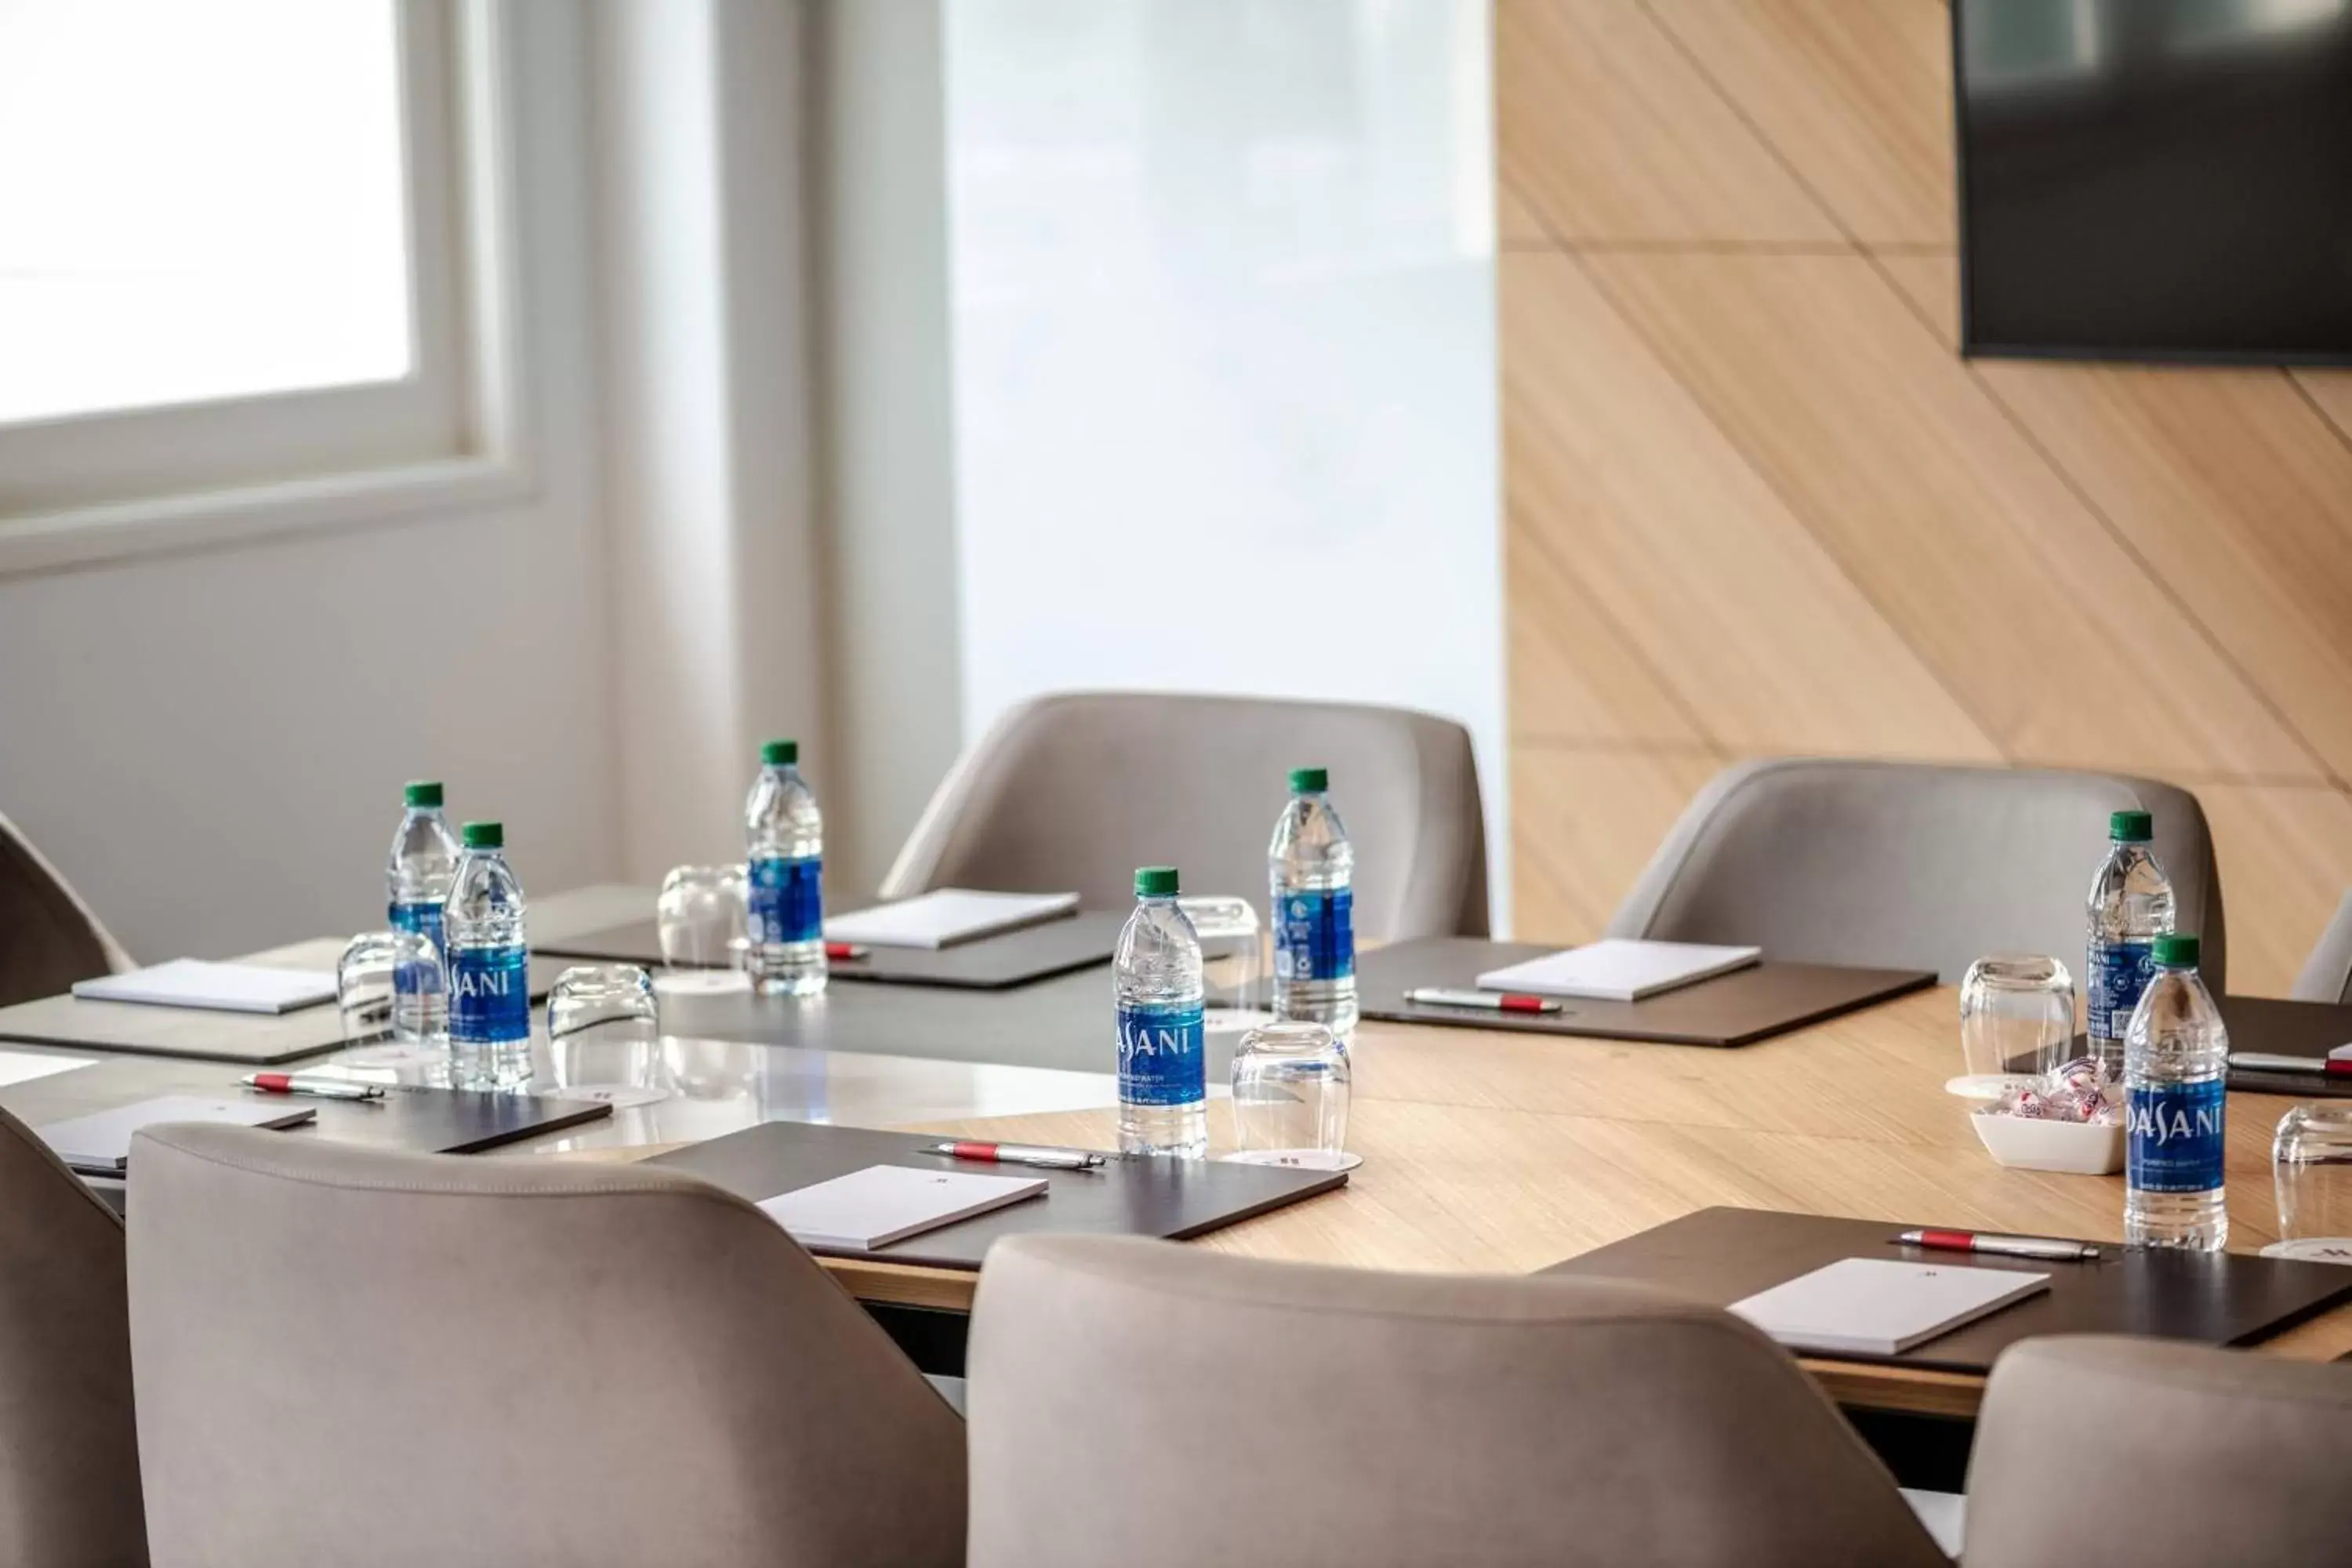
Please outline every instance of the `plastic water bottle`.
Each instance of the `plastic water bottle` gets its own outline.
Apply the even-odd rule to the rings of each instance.
[[[2217,1006],[2198,973],[2199,938],[2169,933],[2153,940],[2156,970],[2127,1025],[2124,1079],[2127,1128],[2126,1238],[2128,1245],[2219,1251],[2226,1240],[2228,1224],[2224,1184],[2227,1032]]]
[[[2142,994],[2154,973],[2152,942],[2175,929],[2175,900],[2169,879],[2148,848],[2153,821],[2147,811],[2127,810],[2112,813],[2110,826],[2112,847],[2091,888],[2087,902],[2088,932],[2085,973],[2088,1045],[2113,1081],[2120,1081],[2124,1065],[2126,1030]]]
[[[1139,905],[1123,928],[1115,953],[1120,1145],[1124,1153],[1204,1159],[1207,1146],[1203,963],[1193,929],[1176,901],[1180,879],[1175,868],[1139,868],[1134,881]]]
[[[1290,770],[1291,798],[1276,825],[1269,849],[1270,908],[1275,938],[1274,1010],[1278,1018],[1322,1023],[1344,1038],[1359,1019],[1352,922],[1352,850],[1342,821],[1328,798],[1328,770],[1313,766]]]
[[[386,870],[389,925],[394,930],[411,931],[427,938],[445,962],[444,906],[453,882],[460,848],[443,815],[444,786],[438,781],[415,781],[404,786],[405,812],[391,846]],[[394,972],[394,1032],[404,1038],[437,1038],[446,1035],[446,963],[401,963]]]
[[[759,990],[768,994],[814,995],[825,991],[828,974],[823,935],[822,872],[822,819],[814,794],[797,771],[797,742],[777,739],[762,746],[762,766],[747,799],[748,945],[744,963]]]
[[[449,1028],[455,1079],[460,1087],[516,1088],[530,1077],[530,1004],[524,892],[504,857],[502,826],[495,822],[468,822],[462,828],[463,849],[445,910],[446,952],[449,994]]]

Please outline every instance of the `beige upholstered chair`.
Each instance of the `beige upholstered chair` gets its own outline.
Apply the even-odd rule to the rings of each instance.
[[[2201,936],[2203,978],[2218,994],[2226,984],[2222,893],[2204,817],[2193,795],[2164,784],[2119,775],[1828,759],[1780,759],[1740,763],[1716,776],[1685,812],[1608,926],[1610,936],[1760,945],[1770,959],[1927,970],[1954,984],[1976,958],[1996,952],[2042,953],[2063,959],[2082,986],[2087,891],[2106,849],[2110,812],[2146,808],[2154,815],[2154,852],[2175,887],[2178,929]]]
[[[601,1565],[956,1564],[963,1560],[965,1468],[961,1424],[887,1338],[794,1242],[749,1204],[677,1172],[554,1161],[411,1155],[239,1129],[187,1125],[139,1133],[130,1217],[130,1319],[150,1537],[158,1564],[299,1563],[321,1567],[547,1563]]]
[[[1884,1469],[1789,1356],[1730,1314],[1616,1282],[1570,1279],[1421,1276],[1276,1264],[1129,1238],[1018,1237],[992,1248],[980,1287],[968,1363],[973,1568],[1191,1568],[1212,1562],[1285,1568],[1674,1563],[1690,1568],[1893,1568],[1945,1563]]]
[[[1131,904],[1133,870],[1140,864],[1175,864],[1188,893],[1241,895],[1265,913],[1266,847],[1286,798],[1288,768],[1324,765],[1356,851],[1354,923],[1359,936],[1383,941],[1488,931],[1484,821],[1469,734],[1458,723],[1410,710],[1355,705],[1142,693],[1071,693],[1041,698],[1007,711],[941,784],[880,889],[887,900],[948,886],[1011,890],[1076,890],[1087,907],[1115,910]]]
[[[2352,1003],[2352,893],[2348,891],[2295,981],[2291,995],[2297,1000],[2333,1003]]]
[[[0,815],[0,1006],[64,992],[77,981],[131,967],[128,956],[67,883],[5,816]]]
[[[147,1562],[133,1409],[121,1223],[20,1121],[0,1110],[0,1563],[57,1568],[120,1568]]]
[[[1969,1568],[2194,1568],[2340,1563],[2352,1557],[2352,1489],[2344,1479],[2344,1454],[2352,1451],[2352,1367],[2296,1362],[2239,1352],[2118,1337],[2060,1336],[2021,1342],[1996,1363],[1981,1409],[1969,1476],[1965,1560]],[[2091,1487],[2103,1498],[2095,1518],[2082,1518],[2053,1496]]]

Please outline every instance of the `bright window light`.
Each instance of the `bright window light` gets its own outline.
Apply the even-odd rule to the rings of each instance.
[[[0,424],[298,390],[396,381],[409,374],[413,358],[397,0],[0,0]]]

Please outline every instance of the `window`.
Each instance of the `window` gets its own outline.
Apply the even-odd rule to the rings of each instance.
[[[0,0],[0,423],[291,390],[399,380],[413,368],[401,132],[399,26],[392,0]]]
[[[483,459],[512,419],[499,407],[498,261],[498,37],[507,0],[0,0],[0,570],[33,534],[53,536],[92,513],[267,510],[273,490]]]

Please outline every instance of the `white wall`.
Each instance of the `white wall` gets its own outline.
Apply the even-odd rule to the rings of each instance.
[[[956,506],[965,733],[974,736],[1009,702],[1075,686],[1181,689],[1370,700],[1426,708],[1472,729],[1486,788],[1496,910],[1507,910],[1503,684],[1486,5],[1475,0],[945,0]]]
[[[352,531],[0,580],[0,805],[61,868],[140,959],[219,954],[382,922],[382,864],[407,777],[444,776],[457,815],[502,817],[525,885],[550,890],[609,876],[617,836],[595,461],[596,426],[581,26],[570,7],[524,6],[519,158],[536,438],[536,494],[504,510],[386,521]]]
[[[604,432],[617,755],[624,876],[655,884],[672,865],[740,858],[743,801],[764,738],[796,737],[822,795],[842,774],[824,749],[824,701],[810,429],[811,351],[805,338],[802,142],[803,43],[799,7],[761,0],[598,0],[592,12],[601,334],[608,412]]]
[[[526,885],[543,892],[733,850],[749,747],[766,732],[802,732],[827,804],[836,903],[867,892],[956,752],[1013,700],[1074,684],[1199,688],[1409,702],[1464,718],[1480,744],[1495,846],[1505,843],[1485,5],[1476,0],[612,0],[520,5],[522,245],[537,489],[524,503],[0,581],[0,800],[141,957],[224,953],[374,921],[400,781],[443,775],[457,814],[503,816]],[[823,213],[814,238],[799,227],[804,174]],[[799,98],[812,58],[824,85],[803,122]],[[1312,575],[1322,603],[1302,607],[1286,584]],[[802,316],[812,263],[820,313]]]
[[[827,797],[828,897],[839,904],[869,899],[962,744],[955,542],[941,20],[937,0],[819,0],[814,8],[814,190],[819,378],[824,392],[823,432],[826,631],[830,677],[829,757],[837,786]]]

